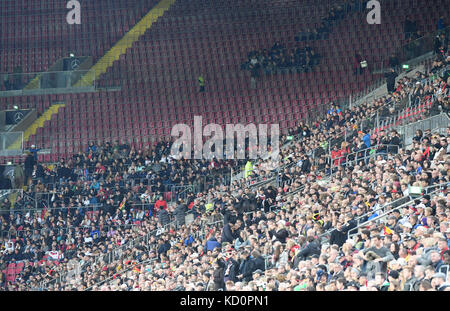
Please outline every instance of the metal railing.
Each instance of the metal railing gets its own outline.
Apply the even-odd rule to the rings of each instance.
[[[95,79],[91,82],[85,81],[84,76],[90,71],[86,70],[71,70],[69,71],[50,71],[44,72],[22,73],[4,73],[0,74],[7,83],[5,83],[7,86],[3,88],[0,93],[1,96],[8,96],[8,91],[15,91],[30,92],[34,90],[38,90],[42,91],[47,90],[80,88],[80,80],[84,88],[87,87],[95,88]]]
[[[177,220],[173,220],[165,225],[144,235],[133,240],[127,241],[127,243],[118,247],[117,247],[105,254],[102,254],[95,256],[89,265],[97,266],[100,264],[108,264],[115,260],[123,259],[123,255],[127,249],[132,249],[134,246],[142,244],[147,245],[152,249],[154,245],[149,243],[150,238],[154,236],[158,236],[166,232],[171,227],[177,227],[178,225]],[[68,276],[69,277],[74,275],[73,271],[69,271],[69,272],[65,274],[53,279],[49,281],[45,281],[41,282],[39,288],[42,290],[48,288],[48,285],[58,283],[69,280]],[[221,220],[216,220],[212,222],[207,220],[203,220],[200,224],[202,228],[195,233],[197,238],[201,236],[202,233],[205,233],[205,227],[217,224],[223,223],[223,219]],[[78,270],[78,274],[86,270],[87,265]],[[132,227],[132,224],[123,225]],[[187,216],[193,213],[186,213],[186,217]],[[141,225],[133,225],[137,228]],[[170,218],[174,217],[170,214],[169,214]]]
[[[156,257],[151,259],[134,263],[132,263],[130,267],[126,269],[120,271],[121,276],[122,275],[134,270],[137,267],[135,266],[149,265],[157,261]],[[100,286],[107,284],[105,283],[110,283],[115,280],[115,276],[113,275],[100,282],[97,283],[85,289],[85,291],[89,291],[98,290]]]
[[[369,224],[376,221],[383,219],[391,213],[404,207],[404,206],[408,206],[412,204],[417,200],[423,198],[424,195],[429,195],[435,194],[440,191],[442,186],[448,186],[449,182],[435,185],[430,186],[424,189],[422,194],[420,196],[412,198],[411,194],[408,197],[413,199],[411,199],[405,203],[403,203],[398,206],[391,208],[387,210],[385,209],[391,206],[391,204],[388,204],[382,207],[377,209],[377,213],[379,211],[383,212],[381,214],[362,223],[358,223],[356,227],[352,229],[347,232],[348,238],[354,237],[358,233],[353,233],[361,228],[365,227]],[[398,200],[395,201],[391,203],[397,202],[398,204]],[[376,213],[372,210],[372,214]]]
[[[357,163],[361,161],[365,161],[363,162],[367,164],[367,160],[375,157],[381,154],[398,153],[400,146],[396,145],[386,144],[379,144],[351,153],[350,153],[340,157],[330,157],[331,163],[331,171],[336,167],[345,165],[345,166],[349,165],[350,167],[353,163]],[[382,153],[380,151],[386,151]]]
[[[399,132],[405,137],[405,144],[409,145],[412,144],[416,131],[419,130],[424,131],[428,129],[437,130],[445,129],[449,126],[450,122],[449,116],[445,113],[440,113],[439,115],[433,116],[429,118],[405,125],[401,125],[399,128]]]
[[[21,155],[23,151],[24,145],[24,132],[1,132],[0,135],[0,156],[12,156]]]
[[[147,244],[152,236],[157,236],[161,234],[162,231],[160,227],[159,229],[149,232],[145,236],[137,238],[138,239],[128,241],[124,244],[114,248],[110,251],[105,254],[100,254],[92,258],[91,262],[82,267],[79,273],[86,271],[87,266],[92,265],[97,267],[100,263],[104,264],[108,264],[115,260],[122,258],[122,255],[125,254],[125,250],[130,249],[134,246],[143,242]],[[70,280],[68,278],[74,274],[71,270],[65,274],[61,275],[58,277],[48,281],[44,281],[40,283],[40,288],[44,289],[48,288],[48,285]],[[170,226],[175,224],[175,221],[172,222],[162,227],[164,229]],[[130,228],[133,225],[129,224]]]
[[[379,131],[392,130],[404,126],[409,123],[414,121],[418,118],[424,117],[424,109],[428,108],[432,105],[433,98],[425,103],[420,103],[411,107],[400,110],[395,116],[387,118],[379,123],[377,127],[371,130],[370,133],[372,135]]]

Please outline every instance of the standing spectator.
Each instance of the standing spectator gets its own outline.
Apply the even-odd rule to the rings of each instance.
[[[401,148],[402,143],[400,142],[402,141],[400,137],[398,132],[396,130],[392,130],[390,136],[391,138],[389,142],[390,145],[395,145],[388,148],[388,152],[390,152],[397,153],[399,148]],[[397,148],[393,146],[398,146]]]
[[[38,152],[42,149],[38,148],[35,148],[37,147],[33,144],[29,150],[32,154],[34,158],[36,164],[38,161]]]
[[[355,54],[354,61],[354,71],[355,75],[359,75],[363,74],[363,72],[361,67],[361,63],[363,60],[360,52],[359,52]]]
[[[19,163],[15,166],[14,171],[14,188],[17,189],[21,188],[24,184],[25,174],[21,161],[19,159]]]
[[[412,37],[415,32],[416,34],[417,28],[416,22],[412,21],[410,18],[410,16],[406,16],[405,22],[404,23],[404,27],[405,39],[408,39]]]
[[[187,208],[187,207],[183,200],[181,199],[180,198],[177,206],[174,211],[175,216],[176,218],[177,226],[181,227],[182,226],[185,224],[185,219]]]
[[[447,53],[448,47],[448,40],[445,33],[440,33],[435,39],[434,48],[435,54],[441,55],[445,55]]]
[[[201,76],[198,77],[199,89],[200,87],[199,91],[200,93],[205,92],[205,81],[203,77]]]
[[[26,157],[24,167],[25,165],[25,181],[28,185],[28,182],[30,178],[32,175],[33,169],[35,164],[35,160],[33,155],[29,152],[27,152],[27,156]]]
[[[395,80],[397,76],[397,74],[394,69],[395,68],[391,68],[385,75],[387,86],[387,90],[389,94],[392,94],[395,90]]]
[[[12,90],[13,86],[11,82],[10,81],[8,74],[5,74],[3,79],[3,83],[6,91]]]
[[[22,89],[22,67],[20,66],[16,66],[13,71],[13,88],[14,90],[18,90]]]
[[[437,26],[437,30],[439,31],[445,29],[446,27],[445,21],[443,16],[441,16],[438,21]]]
[[[387,269],[387,262],[393,260],[394,258],[390,251],[383,245],[383,240],[381,236],[378,235],[372,238],[372,247],[368,248],[361,252],[364,256],[363,258],[367,261],[366,270],[369,280],[374,279],[377,272],[381,272],[386,273]]]
[[[164,226],[170,223],[170,216],[167,210],[165,209],[161,209],[159,213],[158,212],[158,217],[161,225]]]
[[[392,53],[389,58],[389,66],[395,70],[397,70],[399,65],[400,65],[400,63],[398,57],[393,53]]]
[[[214,290],[225,290],[224,271],[225,264],[222,260],[221,254],[220,253],[217,259],[214,264],[213,278],[214,286]]]

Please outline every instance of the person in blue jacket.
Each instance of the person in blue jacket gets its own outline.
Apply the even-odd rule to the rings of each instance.
[[[214,235],[210,238],[209,238],[205,245],[204,249],[205,253],[209,251],[213,251],[216,248],[220,248],[221,246],[221,245],[217,240],[215,236]]]
[[[36,148],[35,144],[34,146],[33,144],[29,150],[30,152],[33,156],[36,163],[37,163],[38,159],[38,153],[41,149],[40,148]]]

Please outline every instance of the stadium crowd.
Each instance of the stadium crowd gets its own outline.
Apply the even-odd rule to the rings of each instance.
[[[1,271],[6,271],[11,264],[24,266],[14,280],[7,280],[7,273],[2,273],[0,283],[4,290],[264,290],[450,290],[448,279],[450,228],[450,199],[448,188],[450,127],[440,133],[418,132],[412,145],[404,146],[396,131],[368,133],[375,126],[374,115],[388,116],[400,111],[408,100],[430,104],[412,121],[448,110],[448,75],[446,59],[438,65],[441,70],[400,80],[393,94],[365,105],[345,109],[333,104],[325,118],[307,126],[302,124],[290,133],[301,136],[281,150],[280,161],[265,160],[256,165],[249,178],[229,183],[223,178],[236,163],[232,161],[176,160],[170,156],[170,141],[162,142],[153,149],[143,151],[117,144],[94,145],[66,160],[62,159],[56,166],[35,163],[28,189],[14,201],[14,209],[1,215]],[[174,202],[166,195],[174,184],[183,186],[196,184]],[[279,186],[252,186],[252,179],[278,175]],[[11,204],[5,199],[5,209]]]
[[[283,43],[277,42],[268,50],[266,49],[259,51],[255,50],[248,53],[247,60],[241,65],[241,69],[250,71],[252,79],[257,79],[262,71],[265,74],[281,73],[290,71],[303,72],[309,72],[320,63],[320,54],[310,46],[308,42],[323,39],[327,39],[330,32],[334,26],[348,14],[351,12],[360,10],[363,4],[360,0],[350,1],[349,0],[331,4],[327,16],[322,18],[318,27],[312,29],[308,28],[300,31],[294,36],[295,42],[306,42],[306,46],[302,47],[298,46],[290,50]]]

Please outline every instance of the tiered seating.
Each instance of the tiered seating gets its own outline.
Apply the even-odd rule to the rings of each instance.
[[[298,119],[305,119],[305,112],[331,100],[343,98],[362,90],[381,76],[374,76],[368,73],[357,79],[353,74],[353,57],[355,50],[359,49],[370,64],[383,60],[403,43],[403,21],[406,14],[417,15],[421,14],[437,17],[437,11],[419,4],[406,10],[395,10],[390,6],[385,9],[385,23],[381,26],[367,25],[365,13],[355,13],[338,25],[328,40],[321,40],[308,43],[325,56],[321,66],[313,73],[266,76],[261,79],[260,86],[257,90],[250,89],[249,76],[238,69],[240,64],[250,50],[268,48],[276,41],[284,42],[290,48],[305,43],[296,43],[293,38],[296,31],[319,20],[320,14],[307,15],[297,1],[287,1],[271,3],[264,2],[257,7],[252,1],[233,2],[221,6],[219,1],[213,1],[209,4],[193,1],[188,4],[177,2],[164,18],[156,23],[134,47],[98,82],[102,85],[122,85],[127,91],[128,100],[132,103],[143,103],[162,108],[159,116],[150,116],[146,125],[162,119],[160,126],[167,135],[171,127],[165,127],[164,123],[172,124],[181,120],[189,124],[193,114],[202,114],[206,122],[270,122],[274,115],[284,128]],[[206,77],[208,92],[198,95],[196,79],[201,73]],[[193,107],[189,113],[175,111],[175,115],[165,113],[171,109],[187,105]],[[418,19],[419,30],[430,30],[432,17],[425,21]],[[224,114],[219,107],[225,101],[232,110]],[[326,11],[325,4],[316,11],[323,15]],[[396,6],[409,4],[408,0]],[[302,16],[301,22],[296,16]]]
[[[95,60],[101,56],[137,22],[157,1],[129,0],[108,0],[84,1],[81,10],[81,25],[69,25],[66,20],[66,16],[69,11],[66,7],[67,1],[54,0],[42,1],[12,0],[0,1],[0,72],[12,72],[14,67],[20,65],[23,72],[38,72],[45,71],[57,60],[68,55],[72,52],[84,56],[92,56]]]
[[[84,148],[88,140],[103,141],[119,140],[140,146],[152,143],[164,136],[169,136],[172,126],[177,123],[193,124],[193,115],[203,115],[203,123],[279,123],[282,130],[292,126],[298,121],[314,114],[331,101],[339,101],[363,90],[382,76],[368,73],[356,78],[353,73],[353,56],[358,49],[369,64],[379,63],[404,42],[403,22],[407,14],[417,21],[421,33],[432,31],[439,16],[438,8],[444,4],[443,0],[420,1],[404,0],[383,3],[383,19],[381,25],[367,25],[365,12],[353,12],[335,26],[328,39],[307,42],[323,56],[320,65],[313,72],[282,74],[260,77],[257,89],[251,89],[249,74],[239,69],[249,50],[271,48],[275,41],[283,42],[288,48],[307,44],[295,42],[294,37],[299,30],[316,25],[328,12],[329,4],[297,0],[279,1],[233,0],[229,1],[217,0],[207,1],[176,1],[167,13],[161,18],[96,82],[99,87],[120,86],[122,90],[65,95],[25,96],[0,99],[1,107],[10,107],[18,102],[22,107],[36,105],[40,114],[55,101],[63,101],[67,106],[27,143],[51,149],[54,154],[67,155]],[[27,49],[30,53],[46,55],[46,59],[55,59],[76,48],[77,54],[92,55],[97,59],[148,10],[150,5],[137,0],[125,3],[136,7],[135,14],[122,12],[125,1],[88,1],[92,14],[106,8],[105,15],[95,16],[94,26],[82,23],[81,27],[93,27],[83,34],[91,39],[80,44],[76,32],[65,25],[51,37],[67,35],[68,43],[54,48],[55,54]],[[206,93],[198,93],[197,78],[201,74],[206,79]],[[106,40],[97,44],[97,37],[88,33],[107,32]],[[19,5],[24,1],[5,1],[4,7]],[[40,70],[44,69],[31,62],[29,69]],[[35,9],[42,13],[48,8],[47,4]],[[13,50],[21,57],[28,57],[18,50]],[[121,15],[129,16],[119,23]]]

